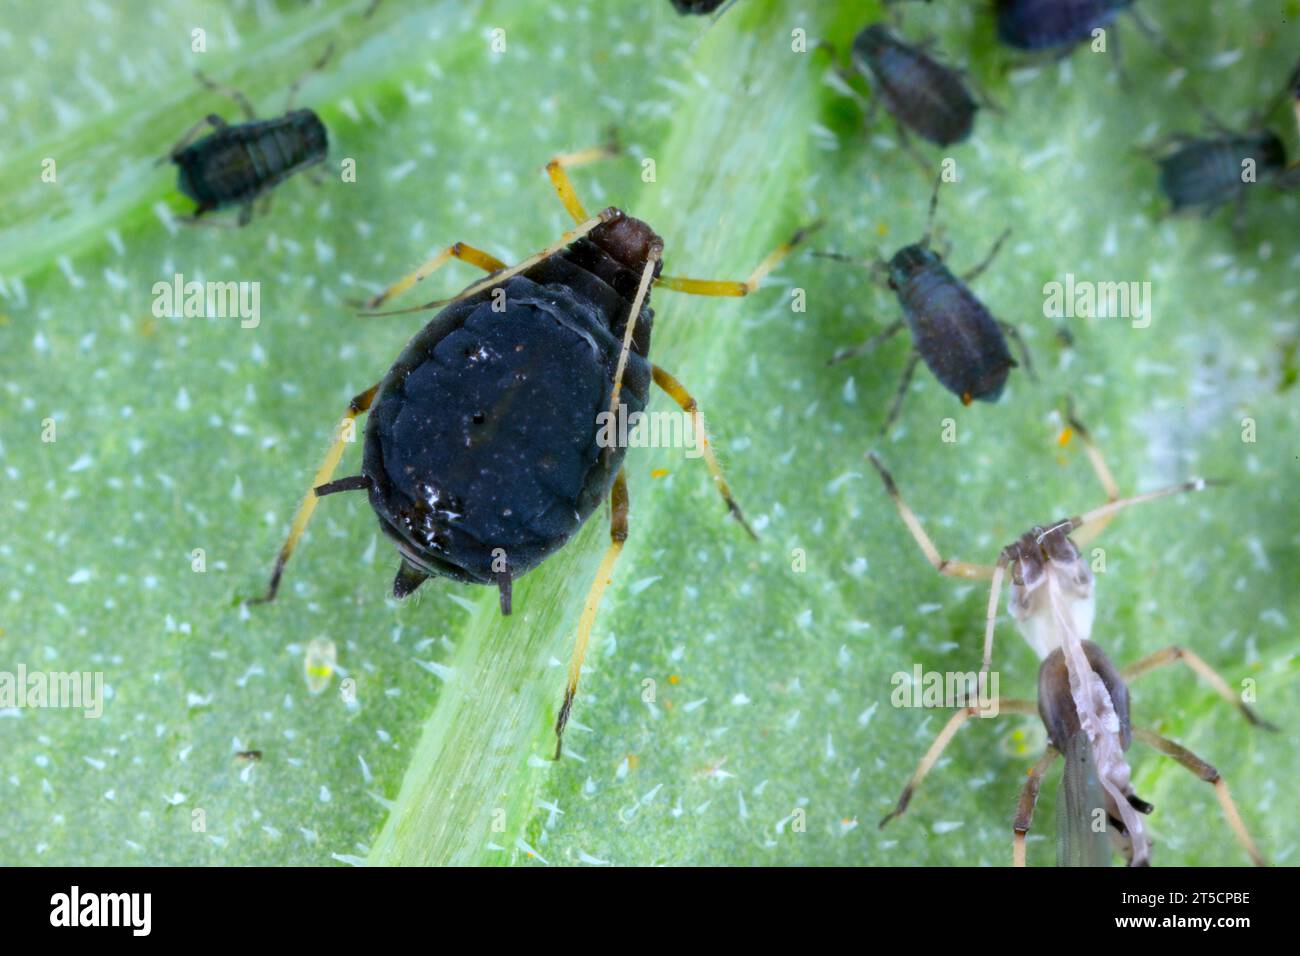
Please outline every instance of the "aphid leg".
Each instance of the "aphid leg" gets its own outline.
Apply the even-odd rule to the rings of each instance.
[[[1234,693],[1227,681],[1205,662],[1200,656],[1189,650],[1174,645],[1154,653],[1123,669],[1122,674],[1127,684],[1161,667],[1177,663],[1184,664],[1209,684],[1224,700],[1238,708],[1250,723],[1271,731],[1278,731],[1277,726],[1259,716],[1253,708]]]
[[[914,793],[963,724],[970,718],[980,713],[979,707],[969,706],[957,710],[949,719],[924,755],[903,789],[894,809],[879,821],[878,827],[882,829],[892,820],[902,815],[906,810]],[[999,713],[1036,714],[1036,706],[1033,702],[1025,700],[1004,699],[999,701]]]
[[[660,275],[654,281],[654,286],[684,293],[705,296],[742,297],[754,292],[783,259],[809,235],[822,225],[821,220],[796,231],[792,237],[772,251],[744,281],[708,280]]]
[[[1234,211],[1232,227],[1235,239],[1239,241],[1243,238],[1246,226],[1247,198],[1247,192],[1243,188],[1236,196],[1234,204]]]
[[[983,690],[987,680],[987,675],[990,670],[998,608],[1005,572],[1012,558],[1011,549],[1004,549],[1000,554],[993,571],[987,608],[983,650],[982,667],[980,675],[980,689]]]
[[[491,255],[465,243],[456,242],[439,252],[419,267],[364,303],[364,308],[372,310],[426,278],[453,258],[470,264],[490,273],[505,269],[506,265]]]
[[[555,724],[556,744],[554,759],[559,760],[562,753],[563,733],[569,717],[598,608],[604,592],[611,579],[613,567],[628,536],[629,497],[624,472],[620,470],[614,481],[611,492],[611,511],[610,542],[590,589],[580,619],[568,673],[565,695]]]
[[[1011,233],[1009,227],[999,236],[983,261],[963,275],[962,279],[965,283],[970,284],[987,269],[999,253],[1005,241]]]
[[[214,207],[200,204],[192,214],[175,217],[178,221],[187,225],[198,225],[216,228],[236,228],[244,223],[232,222],[226,219],[202,218],[208,213],[214,211]]]
[[[197,80],[208,90],[222,94],[232,99],[242,110],[249,121],[253,121],[257,119],[256,113],[248,100],[243,93],[232,87],[213,81],[201,71],[196,69],[194,73]]]
[[[1111,28],[1108,32],[1110,39],[1111,49],[1121,89],[1128,91],[1132,89],[1131,81],[1125,62],[1119,31]]]
[[[1204,781],[1212,785],[1227,821],[1237,839],[1257,866],[1269,866],[1268,862],[1255,845],[1247,830],[1233,801],[1226,783],[1215,768],[1184,747],[1147,729],[1134,727],[1132,732],[1135,737],[1161,753],[1173,759]]]
[[[173,160],[196,138],[198,134],[206,125],[218,129],[228,125],[221,117],[215,114],[209,114],[203,119],[198,121],[185,132],[167,154],[158,158],[153,165],[157,166],[169,160]]]
[[[288,89],[285,108],[286,113],[292,110],[295,98],[302,85],[308,77],[322,70],[331,58],[335,50],[334,42],[330,42],[320,57],[293,81]]]
[[[887,433],[896,420],[901,410],[901,406],[921,356],[919,351],[913,350],[908,360],[887,416],[882,425],[879,434],[883,435]]]
[[[1021,357],[1026,372],[1032,380],[1037,381],[1037,377],[1032,363],[1031,354],[1024,340],[1015,325],[1003,320],[997,320],[1004,333],[1013,341]]]
[[[870,353],[902,330],[905,324],[903,320],[897,320],[858,346],[838,351],[825,363],[830,366],[861,355]]]
[[[901,496],[891,475],[874,451],[870,451],[867,456],[880,474],[883,482],[903,521],[927,559],[938,572],[947,576],[975,580],[991,580],[996,569],[992,566],[974,564],[942,558],[917,517]]]
[[[920,244],[925,248],[929,248],[932,235],[939,193],[943,180],[942,170],[936,178],[934,188],[930,198],[927,216],[925,233]]]
[[[564,248],[602,223],[619,215],[618,211],[608,207],[598,215],[565,232],[556,240],[535,254],[508,268],[493,257],[463,243],[457,243],[435,256],[416,271],[400,280],[370,301],[380,303],[405,290],[438,268],[451,258],[461,258],[494,273],[487,278],[471,285],[451,298],[435,300],[410,308],[380,313],[366,310],[365,315],[396,315],[437,309],[473,296],[486,289],[501,285],[509,278],[526,270]],[[361,303],[363,308],[374,309],[367,303]],[[475,254],[475,258],[465,258],[470,253]]]
[[[1013,824],[1013,866],[1026,867],[1026,837],[1031,826],[1034,812],[1044,776],[1061,753],[1049,743],[1040,759],[1028,771],[1027,778],[1022,788]]]
[[[1168,58],[1178,66],[1183,66],[1187,61],[1187,57],[1134,6],[1129,6],[1128,12],[1139,29],[1149,41],[1159,49]]]
[[[545,167],[559,198],[576,223],[583,223],[589,216],[579,198],[566,170],[618,154],[619,147],[615,141],[607,144],[553,157]]]
[[[932,165],[918,149],[901,122],[895,121],[895,127],[898,138],[904,150],[908,155],[918,166],[924,176],[928,177],[932,169]]]
[[[379,387],[377,383],[352,399],[345,414],[336,429],[336,436],[300,504],[293,520],[290,531],[278,555],[267,591],[262,597],[254,599],[249,603],[269,603],[275,599],[285,566],[302,536],[321,496],[345,489],[331,483],[332,476],[340,461],[346,446],[351,439],[355,420],[369,409]]]
[[[727,483],[715,455],[696,401],[674,377],[655,364],[652,369],[654,382],[677,402],[682,409],[690,416],[697,444],[701,449],[714,484],[723,498],[728,510],[752,538],[757,540],[757,536],[746,520]]]

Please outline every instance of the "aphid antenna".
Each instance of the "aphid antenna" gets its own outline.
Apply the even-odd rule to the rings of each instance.
[[[1297,61],[1288,75],[1287,79],[1281,88],[1259,112],[1252,116],[1251,123],[1252,128],[1261,128],[1265,126],[1268,117],[1277,111],[1286,100],[1292,100],[1297,119],[1297,124],[1300,128],[1300,61]]]
[[[242,92],[231,86],[217,82],[208,77],[202,70],[196,68],[193,72],[196,79],[204,88],[228,97],[234,101],[244,113],[248,121],[255,121],[257,116],[250,102]]]
[[[1176,66],[1183,68],[1188,61],[1187,56],[1175,45],[1133,4],[1128,7],[1128,12],[1141,33]]]
[[[866,259],[832,251],[812,251],[810,255],[820,258],[824,258],[851,264],[866,268],[878,274],[888,269],[887,261],[882,251],[878,249],[874,259]]]
[[[308,77],[324,68],[333,56],[335,49],[335,44],[331,41],[326,47],[321,56],[297,77],[291,84],[287,93],[285,108],[286,113],[292,110],[295,97],[302,85]]]

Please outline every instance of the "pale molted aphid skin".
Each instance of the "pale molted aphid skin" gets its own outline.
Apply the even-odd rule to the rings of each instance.
[[[1123,831],[1111,828],[1129,865],[1147,865],[1151,847],[1134,803],[1150,808],[1133,793],[1130,768],[1123,754],[1131,743],[1127,690],[1116,669],[1090,638],[1095,617],[1095,581],[1093,573],[1062,526],[1033,529],[1003,553],[1013,555],[1009,610],[1023,636],[1041,661],[1039,684],[1039,711],[1054,746],[1064,754],[1076,730],[1085,732],[1104,797],[1107,817],[1123,822]],[[1067,680],[1053,679],[1053,664],[1063,663]]]
[[[1098,810],[1105,814],[1108,840],[1130,866],[1144,866],[1150,863],[1151,841],[1140,816],[1154,809],[1134,792],[1126,752],[1135,736],[1213,785],[1230,828],[1255,863],[1265,866],[1217,770],[1179,744],[1131,724],[1127,682],[1157,668],[1177,662],[1185,663],[1253,723],[1268,727],[1199,656],[1174,644],[1120,671],[1091,638],[1095,616],[1095,578],[1079,547],[1094,539],[1120,510],[1177,493],[1202,490],[1207,484],[1198,478],[1152,492],[1121,498],[1110,471],[1081,424],[1071,417],[1070,424],[1078,433],[1109,501],[1077,517],[1034,528],[1003,549],[992,567],[943,558],[898,490],[891,475],[874,452],[868,453],[909,532],[935,569],[946,576],[990,582],[978,707],[968,699],[949,719],[907,783],[893,811],[880,822],[882,827],[905,811],[913,793],[965,719],[988,709],[987,692],[998,604],[1005,577],[1010,573],[1009,611],[1018,628],[1040,661],[1037,701],[998,699],[990,713],[1038,714],[1051,742],[1028,774],[1013,823],[1013,863],[1026,865],[1026,840],[1044,774],[1062,754],[1067,760],[1063,788],[1077,813],[1088,817],[1063,819],[1062,853],[1080,858],[1098,855],[1093,817]],[[1100,806],[1091,806],[1079,795],[1095,793]]]

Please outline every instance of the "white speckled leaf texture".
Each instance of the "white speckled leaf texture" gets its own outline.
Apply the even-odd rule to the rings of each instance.
[[[981,111],[972,141],[944,153],[919,145],[927,165],[952,155],[961,180],[942,191],[938,219],[955,270],[970,269],[1008,225],[1013,237],[973,287],[992,311],[1022,329],[1040,374],[1014,372],[1001,402],[964,407],[921,368],[891,435],[876,435],[907,357],[905,339],[828,369],[826,359],[898,317],[897,303],[866,269],[809,254],[827,250],[867,259],[920,238],[931,185],[882,113],[870,126],[818,40],[845,52],[878,3],[740,0],[718,20],[678,16],[664,0],[386,0],[367,18],[367,3],[9,0],[0,33],[0,425],[0,671],[101,671],[108,696],[97,720],[70,709],[0,708],[0,864],[697,864],[1008,865],[1015,796],[1045,740],[1036,720],[1010,716],[965,727],[897,822],[876,828],[947,713],[891,706],[894,674],[976,668],[986,591],[934,573],[906,533],[864,454],[875,446],[945,554],[983,562],[1032,525],[1082,511],[1103,499],[1078,441],[1059,443],[1065,397],[1072,396],[1125,491],[1147,490],[1197,473],[1226,483],[1124,514],[1106,531],[1094,636],[1120,665],[1175,642],[1195,649],[1235,687],[1248,680],[1279,734],[1250,727],[1187,669],[1167,668],[1133,685],[1134,719],[1188,745],[1222,770],[1260,847],[1277,863],[1296,863],[1297,576],[1297,194],[1254,188],[1239,235],[1231,216],[1167,218],[1146,147],[1173,132],[1205,130],[1192,93],[1236,126],[1278,91],[1300,47],[1297,0],[1142,4],[1187,60],[1178,68],[1121,18],[1125,84],[1111,54],[1026,63],[995,44],[991,11],[978,3],[902,4],[903,33],[968,69],[999,108]],[[624,153],[573,173],[589,209],[617,203],[664,236],[669,273],[740,278],[801,223],[827,224],[744,301],[656,294],[654,358],[697,395],[732,486],[761,536],[755,544],[727,516],[702,463],[672,448],[630,450],[631,535],[601,609],[562,762],[549,761],[570,644],[607,535],[604,514],[517,586],[508,620],[490,591],[434,579],[404,603],[389,597],[397,558],[361,494],[325,498],[272,606],[249,608],[348,399],[378,379],[423,317],[359,318],[353,305],[456,239],[515,262],[551,241],[569,224],[541,169],[551,155],[601,142],[616,126]],[[153,161],[209,111],[237,120],[232,104],[194,81],[194,67],[246,91],[264,116],[282,110],[288,84],[333,41],[336,56],[299,94],[331,130],[322,182],[298,175],[277,188],[270,210],[243,229],[184,226],[174,167]],[[1140,744],[1130,752],[1137,792],[1150,800],[1155,864],[1244,864],[1208,786]],[[1044,286],[1069,274],[1090,281],[1150,281],[1153,321],[1044,317]],[[185,279],[260,283],[260,320],[155,317],[153,284]],[[1038,662],[1004,615],[995,654],[1004,695],[1033,696]],[[1029,862],[1053,864],[1056,770],[1045,786]],[[303,656],[320,639],[338,649],[328,690],[309,694]],[[455,262],[399,304],[451,295],[475,276]],[[1266,118],[1300,152],[1287,107]],[[190,52],[194,29],[205,29],[207,53]]]

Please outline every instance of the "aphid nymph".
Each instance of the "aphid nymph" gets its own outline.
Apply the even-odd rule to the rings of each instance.
[[[258,119],[248,99],[238,91],[213,82],[201,73],[195,74],[204,86],[233,98],[247,117],[247,122],[231,125],[214,113],[192,126],[166,156],[178,167],[178,189],[197,204],[188,222],[198,222],[206,213],[239,206],[238,226],[250,222],[255,201],[268,194],[276,185],[298,172],[323,162],[328,150],[328,132],[318,116],[310,109],[292,109],[292,100],[306,73],[292,84],[285,114],[273,119]],[[321,69],[332,53],[331,46],[307,73]],[[206,124],[214,130],[198,140],[194,138]]]
[[[996,402],[1001,395],[1010,370],[1018,365],[1009,352],[1003,332],[1017,342],[1028,371],[1031,367],[1029,355],[1014,325],[995,318],[967,286],[990,265],[1009,233],[1008,229],[996,241],[984,261],[959,278],[953,275],[930,241],[942,174],[936,181],[930,202],[925,235],[920,242],[903,247],[887,262],[881,259],[865,263],[876,274],[885,276],[903,311],[903,316],[859,346],[835,354],[829,365],[869,353],[907,327],[914,346],[881,432],[886,432],[896,419],[918,362],[922,360],[941,383],[967,406],[974,401]],[[834,253],[820,253],[831,258],[856,261]]]
[[[1236,228],[1242,227],[1248,189],[1257,184],[1270,184],[1281,189],[1296,184],[1288,178],[1287,151],[1281,136],[1264,126],[1265,120],[1292,92],[1300,76],[1299,63],[1281,93],[1254,116],[1245,130],[1231,130],[1203,104],[1197,104],[1212,130],[1212,135],[1197,136],[1181,133],[1171,136],[1158,150],[1159,188],[1170,203],[1170,212],[1201,211],[1208,217],[1229,201],[1236,204]]]
[[[946,146],[964,141],[969,138],[979,106],[968,88],[961,72],[938,61],[920,47],[909,45],[883,23],[873,23],[859,33],[852,47],[853,64],[862,72],[870,77],[879,97],[872,104],[881,103],[898,124],[905,143],[908,129],[935,145]]]

